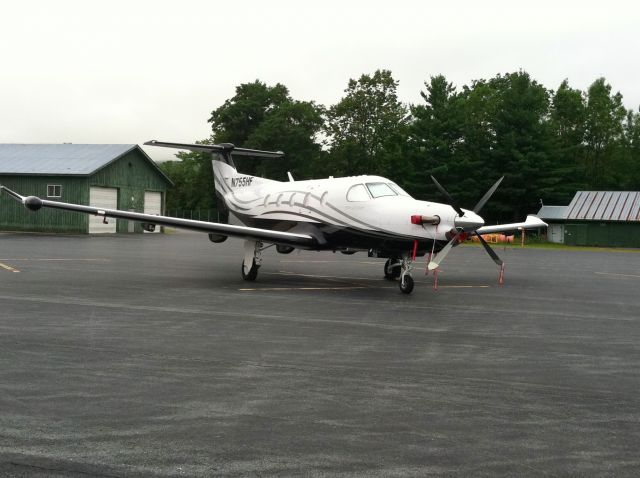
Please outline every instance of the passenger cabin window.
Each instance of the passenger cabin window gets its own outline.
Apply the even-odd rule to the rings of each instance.
[[[366,201],[370,199],[370,198],[364,185],[362,184],[358,184],[351,187],[348,191],[346,197],[348,201],[355,202]]]
[[[386,196],[396,196],[397,194],[388,184],[384,183],[367,183],[367,187],[373,198],[376,198]]]

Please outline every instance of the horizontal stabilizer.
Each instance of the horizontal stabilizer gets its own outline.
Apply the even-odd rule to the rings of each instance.
[[[214,144],[191,144],[179,143],[163,142],[155,140],[151,140],[144,143],[144,145],[170,148],[186,150],[197,152],[220,153],[230,153],[236,156],[239,155],[257,157],[268,157],[275,158],[284,156],[284,152],[280,151],[274,152],[243,148],[238,148],[234,145],[230,143]]]

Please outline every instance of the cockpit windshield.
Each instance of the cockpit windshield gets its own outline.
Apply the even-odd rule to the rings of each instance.
[[[397,194],[408,197],[412,197],[409,194],[396,184],[394,183],[389,183],[389,185]]]
[[[366,185],[372,197],[375,198],[386,196],[393,196],[397,195],[389,185],[385,183],[367,183]]]
[[[366,185],[372,197],[375,198],[387,196],[396,196],[399,194],[390,184],[384,183],[367,183]]]
[[[395,196],[399,196],[412,197],[396,184],[392,183],[374,182],[375,183],[358,184],[351,186],[347,192],[346,199],[351,202],[355,202],[366,201],[372,198]]]

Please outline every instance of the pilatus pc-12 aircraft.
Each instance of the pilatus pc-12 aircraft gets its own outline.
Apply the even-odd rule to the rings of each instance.
[[[388,259],[384,266],[385,278],[399,280],[400,289],[404,294],[413,291],[414,282],[411,276],[412,264],[416,257],[430,254],[429,270],[437,269],[452,248],[472,235],[477,236],[491,258],[503,270],[504,264],[480,234],[544,227],[546,223],[534,216],[528,216],[525,222],[486,227],[478,213],[497,188],[502,179],[498,180],[470,211],[459,207],[443,187],[433,178],[435,184],[451,204],[415,200],[392,181],[378,176],[360,176],[297,181],[289,174],[289,182],[282,182],[238,173],[232,156],[282,157],[283,153],[237,148],[233,144],[201,145],[159,142],[154,140],[144,144],[201,152],[212,153],[216,196],[222,209],[222,222],[208,222],[93,207],[41,199],[34,196],[25,197],[6,188],[1,188],[33,212],[46,207],[80,212],[110,218],[140,221],[146,230],[152,230],[157,226],[169,226],[208,233],[211,241],[218,243],[232,237],[244,239],[244,257],[241,270],[244,280],[255,280],[262,261],[261,252],[270,245],[275,245],[278,252],[286,254],[298,249],[321,251],[338,251],[349,254],[359,251],[368,251],[369,255]],[[230,212],[245,225],[227,224]]]

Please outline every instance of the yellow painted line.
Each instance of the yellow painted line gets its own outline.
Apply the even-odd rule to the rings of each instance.
[[[595,274],[612,276],[621,277],[640,278],[640,275],[628,274],[613,273],[601,272],[595,272]]]
[[[16,273],[20,272],[19,270],[12,267],[8,265],[1,262],[0,263],[0,267],[8,271],[12,272],[16,272]]]

